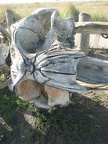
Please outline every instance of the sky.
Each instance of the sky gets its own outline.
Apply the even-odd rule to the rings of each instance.
[[[0,4],[4,4],[5,2],[5,4],[12,3],[25,3],[38,2],[46,2],[59,1],[67,1],[65,0],[0,0]],[[97,1],[95,0],[67,0],[70,1]],[[108,0],[106,0],[106,1],[107,1]]]
[[[42,1],[40,0],[0,0],[0,3],[29,3],[38,1]]]

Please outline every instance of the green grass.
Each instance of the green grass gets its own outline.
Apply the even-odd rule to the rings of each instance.
[[[107,16],[108,11],[107,6],[108,8],[108,2],[100,1],[102,2],[84,2],[75,4],[76,8],[82,13],[86,13],[90,15],[92,19],[90,20],[97,21],[108,21],[108,14]]]

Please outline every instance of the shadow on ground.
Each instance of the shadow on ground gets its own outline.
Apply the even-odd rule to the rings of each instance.
[[[3,144],[107,144],[108,142],[108,110],[104,105],[103,107],[100,100],[96,101],[95,99],[91,100],[91,98],[85,97],[87,96],[77,94],[73,94],[70,105],[67,107],[62,108],[58,108],[54,110],[47,110],[49,111],[36,109],[34,110],[29,108],[25,109],[25,110],[19,107],[14,107],[4,112],[0,112],[1,121],[0,126],[0,143]],[[8,96],[11,100],[13,95],[13,94],[10,95],[12,96]],[[4,119],[4,124],[3,122]]]

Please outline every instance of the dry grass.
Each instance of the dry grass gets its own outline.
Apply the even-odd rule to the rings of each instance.
[[[88,3],[90,2],[86,3],[88,2],[84,3],[85,2],[81,3],[76,3],[75,5],[78,10],[82,13],[87,13],[91,15],[92,19],[92,20],[97,21],[108,21],[108,2],[92,2]]]
[[[73,17],[77,17],[78,11],[82,13],[87,13],[91,15],[93,21],[108,21],[108,2],[63,2],[49,3],[45,2],[47,3],[40,3],[24,4],[16,4],[4,5],[0,5],[0,19],[4,18],[5,16],[5,10],[10,9],[14,11],[17,15],[17,16],[21,18],[31,14],[33,11],[39,8],[48,8],[46,7],[50,8],[52,7],[57,9],[59,10],[62,17],[72,16]]]

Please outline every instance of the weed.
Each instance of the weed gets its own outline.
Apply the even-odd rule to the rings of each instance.
[[[29,142],[33,142],[34,140],[35,135],[36,131],[34,128],[32,131],[31,129],[31,131],[26,137],[27,141]]]
[[[24,109],[27,109],[29,105],[29,103],[18,98],[16,100],[17,107],[18,106]]]
[[[13,117],[9,114],[4,114],[6,115],[2,115],[4,116],[2,117],[5,122],[5,123],[9,124],[13,124],[14,122]]]
[[[8,95],[4,94],[6,95],[1,95],[0,98],[0,113],[6,112],[8,110],[15,108],[17,106],[15,101],[15,97],[14,97],[11,99]]]

